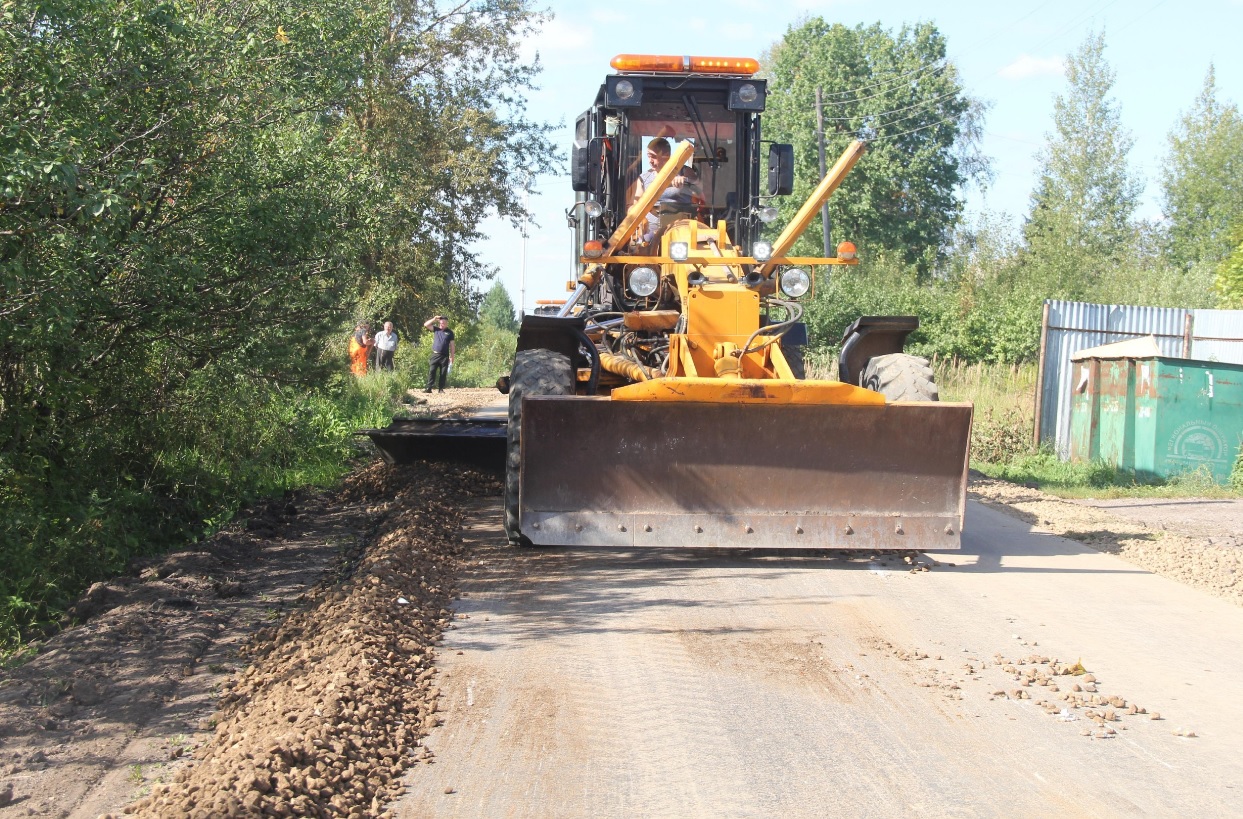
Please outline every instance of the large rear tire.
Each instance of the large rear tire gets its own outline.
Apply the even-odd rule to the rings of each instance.
[[[888,401],[939,401],[939,393],[934,374],[926,358],[900,353],[872,357],[864,368],[861,385],[867,389],[882,393]]]
[[[791,371],[797,380],[805,380],[806,376],[805,353],[805,347],[801,345],[792,345],[788,347],[782,346],[782,352]]]
[[[574,370],[568,357],[563,354],[544,349],[530,349],[517,352],[510,376],[505,493],[504,528],[511,544],[517,546],[530,546],[530,540],[521,534],[519,522],[522,398],[528,395],[572,395],[574,391]]]

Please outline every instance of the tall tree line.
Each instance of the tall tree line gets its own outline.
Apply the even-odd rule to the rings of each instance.
[[[807,314],[815,341],[830,349],[849,320],[866,313],[918,313],[923,324],[912,340],[920,351],[975,360],[1023,361],[1036,355],[1041,301],[1052,298],[1182,307],[1243,306],[1243,126],[1236,104],[1222,99],[1211,66],[1199,96],[1172,129],[1161,181],[1164,216],[1154,221],[1135,218],[1143,185],[1129,163],[1133,143],[1113,91],[1115,74],[1107,59],[1104,33],[1092,33],[1065,58],[1065,88],[1053,98],[1052,127],[1038,156],[1039,174],[1019,230],[989,213],[973,223],[963,222],[963,192],[969,184],[987,185],[992,169],[978,150],[987,104],[971,97],[961,83],[944,38],[930,22],[887,30],[878,25],[849,28],[812,17],[792,26],[764,57],[770,88],[766,137],[796,145],[796,194],[782,207],[787,218],[817,182],[815,92],[821,92],[830,158],[851,138],[869,139],[870,149],[829,203],[837,238],[850,238],[859,244],[863,265],[822,279]],[[818,230],[803,239],[803,252],[820,251]]]

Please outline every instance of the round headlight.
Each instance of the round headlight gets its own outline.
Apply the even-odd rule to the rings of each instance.
[[[777,207],[767,206],[760,209],[757,214],[760,221],[766,224],[774,222],[777,218],[779,214]]]
[[[634,95],[634,85],[628,80],[623,79],[617,82],[614,89],[617,98],[623,100],[631,99]]]
[[[753,256],[757,261],[764,262],[768,261],[772,255],[772,244],[762,240],[754,242],[752,250]]]
[[[756,87],[752,84],[748,83],[738,87],[738,97],[741,102],[749,104],[756,100],[758,95]]]
[[[789,268],[781,273],[780,280],[780,287],[783,293],[792,298],[798,298],[806,294],[810,288],[811,282],[809,275],[803,270],[798,268]]]
[[[638,267],[630,272],[629,281],[629,289],[635,296],[644,297],[652,295],[656,290],[659,284],[659,276],[656,271],[648,267]]]
[[[598,218],[603,212],[603,208],[599,202],[592,200],[585,200],[583,208],[585,213],[590,219]]]

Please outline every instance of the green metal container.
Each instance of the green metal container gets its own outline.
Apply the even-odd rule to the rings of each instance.
[[[1147,478],[1165,478],[1207,467],[1216,482],[1227,483],[1243,440],[1243,365],[1160,357],[1144,358],[1088,358],[1073,362],[1075,382],[1071,411],[1071,460],[1099,459]]]

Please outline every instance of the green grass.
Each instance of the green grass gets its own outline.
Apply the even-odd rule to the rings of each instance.
[[[287,390],[248,403],[245,395],[202,405],[202,416],[180,425],[169,424],[170,434],[141,482],[107,459],[58,468],[47,463],[11,470],[0,494],[0,625],[0,666],[29,659],[31,641],[57,622],[81,592],[93,582],[120,574],[133,557],[159,553],[208,536],[230,521],[242,505],[306,486],[328,487],[338,481],[365,451],[354,430],[387,425],[401,396],[412,384],[410,372],[371,374],[361,379],[345,374],[327,389],[311,392]]]
[[[1150,478],[1117,468],[1100,461],[1071,463],[1062,461],[1047,447],[1036,452],[1016,457],[1001,463],[973,462],[974,467],[988,476],[1037,487],[1051,494],[1068,498],[1235,498],[1243,496],[1238,489],[1216,483],[1207,469],[1201,469],[1164,479]]]

